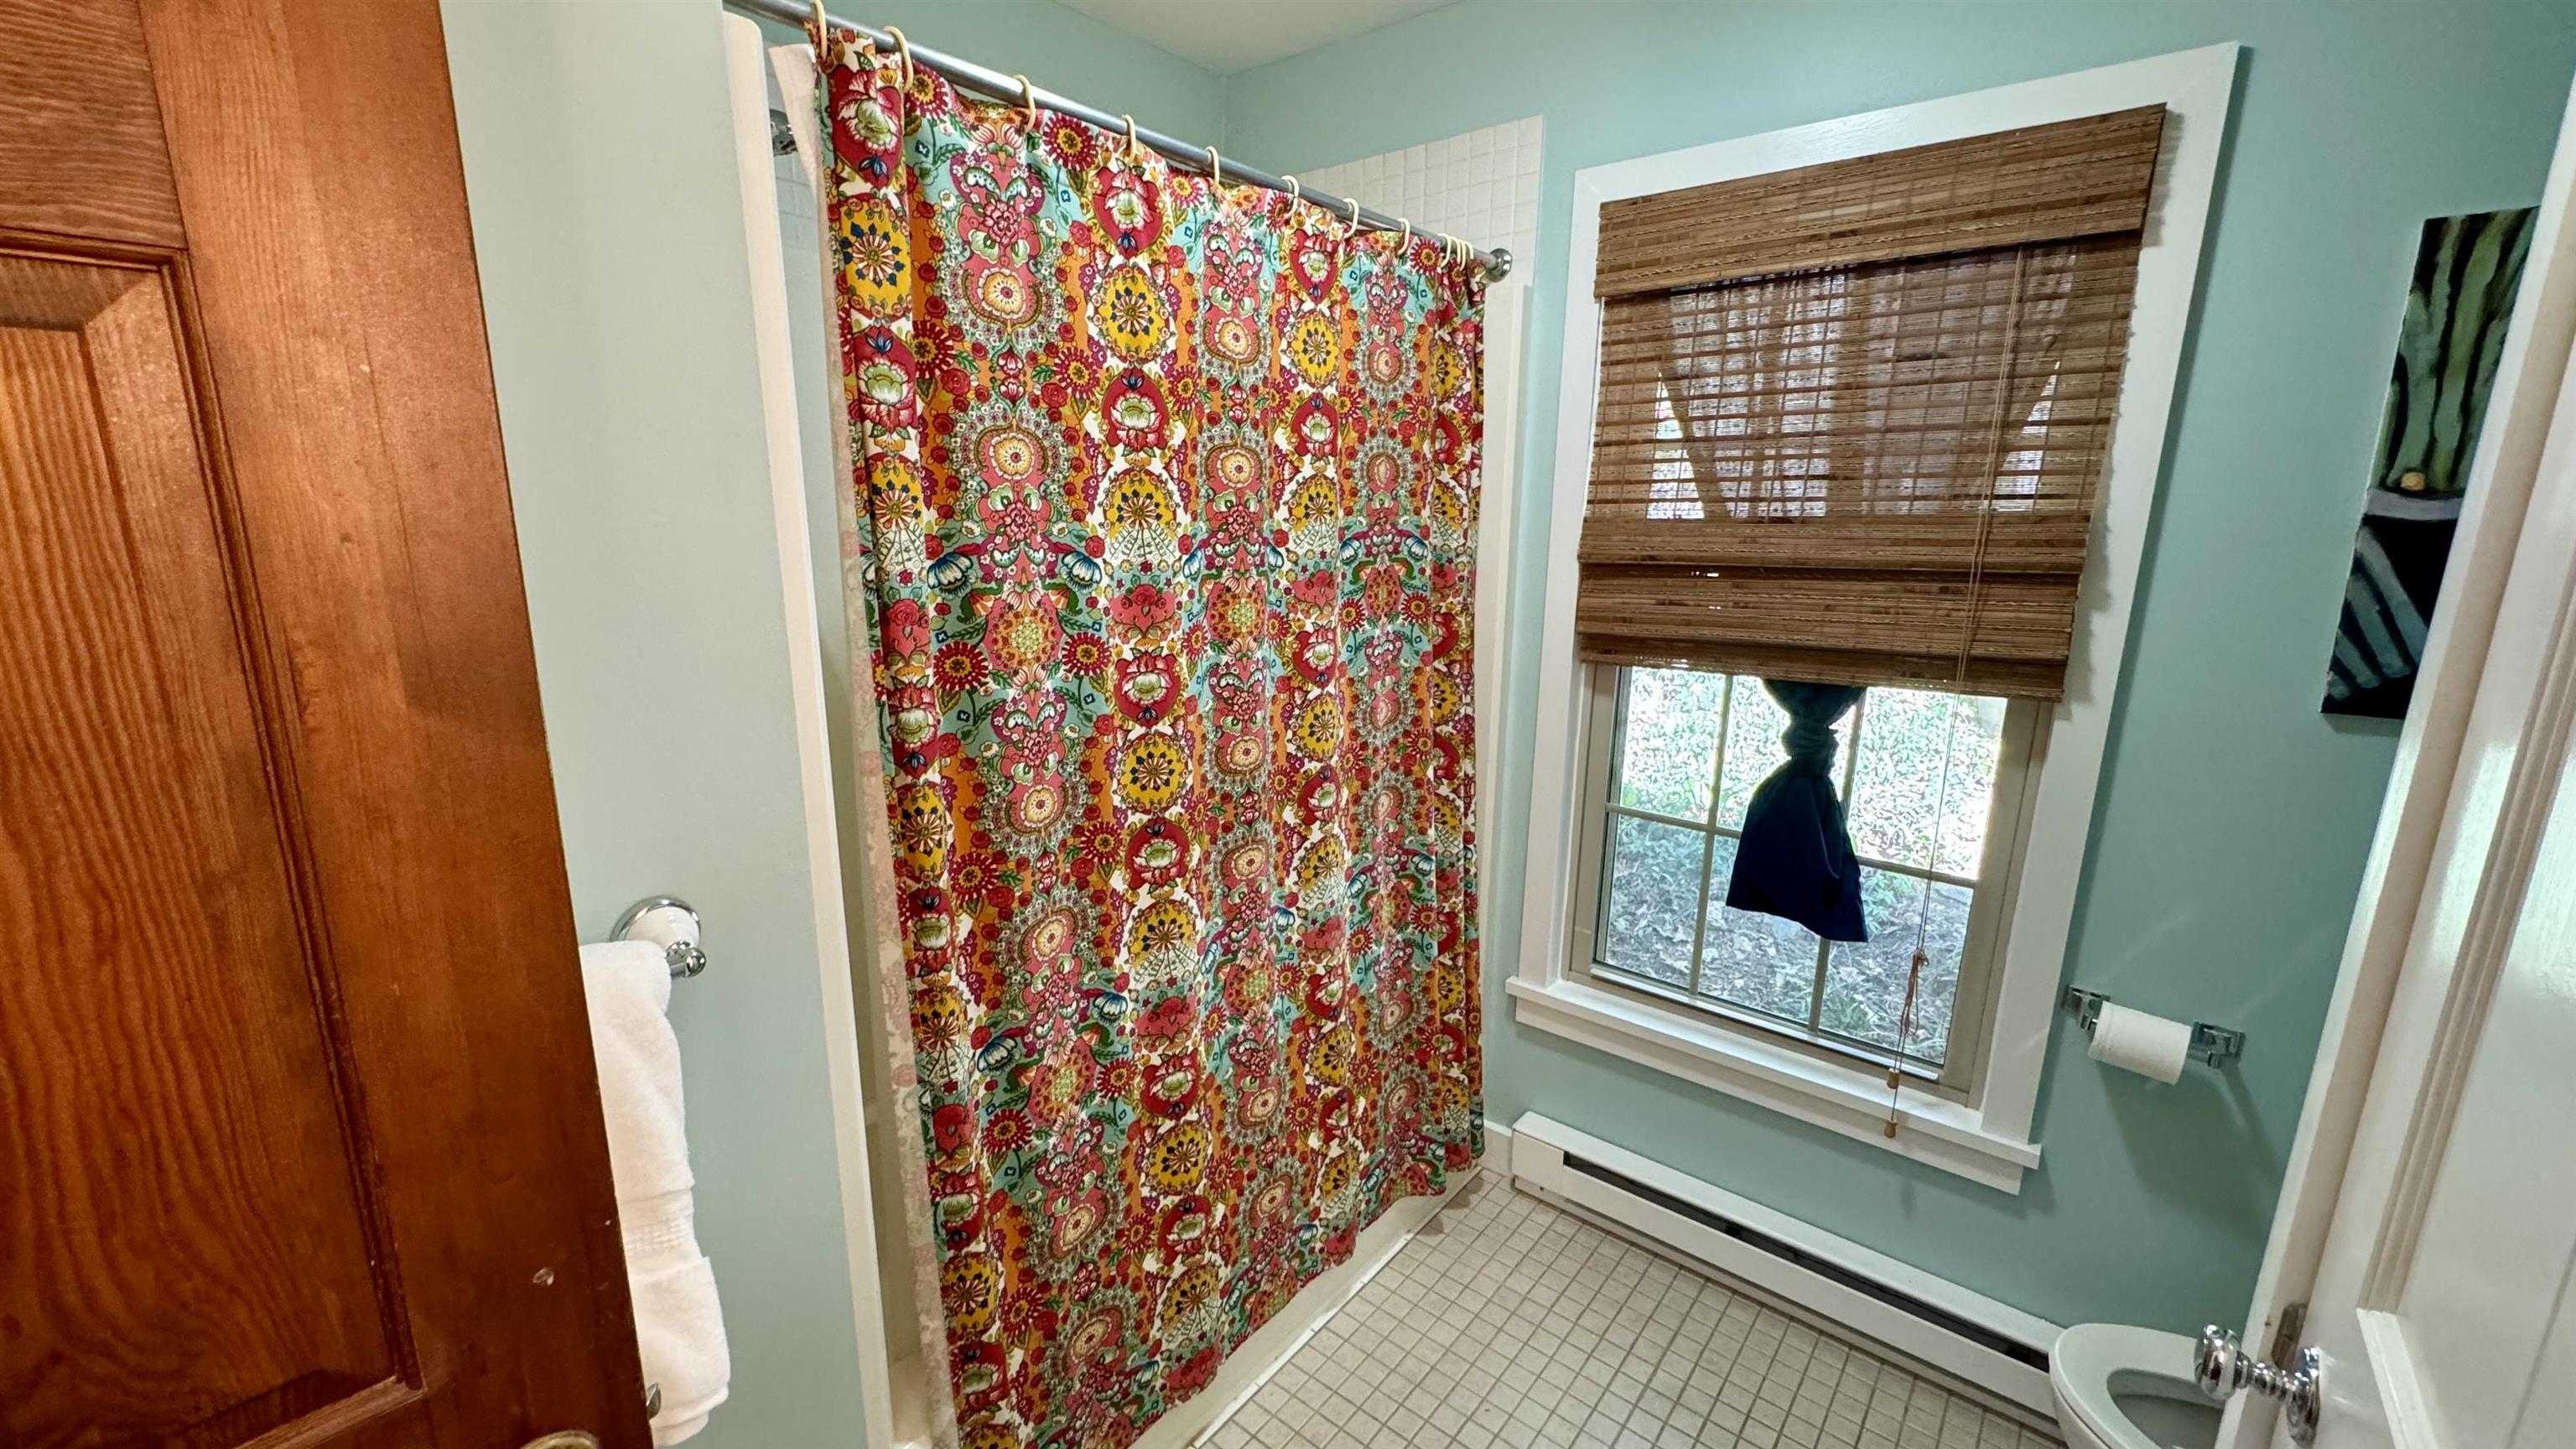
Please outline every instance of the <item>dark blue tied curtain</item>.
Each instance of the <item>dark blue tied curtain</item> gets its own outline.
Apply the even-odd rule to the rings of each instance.
[[[1791,718],[1782,738],[1788,760],[1757,787],[1749,802],[1725,902],[1729,907],[1774,915],[1799,923],[1826,940],[1863,942],[1868,939],[1856,856],[1833,781],[1838,742],[1834,727],[1858,703],[1864,691],[1860,687],[1765,679],[1764,687]]]

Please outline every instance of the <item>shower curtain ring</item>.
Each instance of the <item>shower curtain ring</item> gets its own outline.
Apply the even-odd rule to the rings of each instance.
[[[1221,159],[1216,148],[1212,146],[1204,147],[1210,160],[1212,186],[1221,194],[1224,186]]]
[[[1281,177],[1289,184],[1292,203],[1302,200],[1302,187],[1297,177],[1292,174]]]
[[[1131,163],[1140,163],[1142,158],[1135,123],[1132,116],[1122,113],[1121,119],[1124,123],[1127,143],[1128,157]]]
[[[885,30],[897,47],[904,87],[909,91],[913,81],[913,64],[907,39],[899,26],[887,25]]]
[[[1348,200],[1349,211],[1348,226],[1353,235],[1357,234],[1360,229],[1360,205],[1354,198]]]
[[[1399,253],[1409,249],[1412,232],[1412,228],[1409,218],[1399,218],[1402,225],[1402,235],[1399,245]]]
[[[1039,119],[1039,108],[1034,99],[1033,88],[1025,75],[1015,73],[1012,78],[1018,81],[1021,89],[1027,128],[1033,131],[1036,127]]]

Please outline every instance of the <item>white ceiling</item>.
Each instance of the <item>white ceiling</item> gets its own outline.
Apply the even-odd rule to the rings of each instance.
[[[1448,5],[1456,0],[1062,0],[1069,6],[1163,50],[1220,73],[1232,73],[1293,55]]]

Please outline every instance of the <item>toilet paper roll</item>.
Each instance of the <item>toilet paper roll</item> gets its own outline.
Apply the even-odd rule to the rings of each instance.
[[[2185,1064],[2192,1033],[2192,1025],[2105,1002],[2102,1006],[2093,1031],[2089,1055],[2098,1062],[2144,1075],[2167,1084],[2176,1082]]]

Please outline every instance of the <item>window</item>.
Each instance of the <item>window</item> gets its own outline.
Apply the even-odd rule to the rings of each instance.
[[[1893,1068],[1961,1102],[1978,1088],[2038,717],[2061,696],[2116,401],[2164,107],[2142,107],[1605,202],[1598,229],[1599,362],[1573,624],[1592,692],[1570,970],[1581,979],[1761,1032],[1814,1057]],[[1834,789],[1856,856],[1864,942],[1820,938],[1852,900],[1807,845],[1830,826],[1807,795],[1785,794],[1778,833],[1744,832],[1754,788],[1782,764],[1788,719],[1762,680],[1858,687],[1861,701],[1840,725]],[[1725,904],[1739,853],[1763,849],[1776,915]]]
[[[1631,667],[1598,672],[1579,901],[1591,908],[1575,970],[1593,980],[1773,1034],[1813,1052],[1883,1066],[1893,1057],[1919,1082],[1963,1099],[1973,1088],[2001,953],[2001,926],[2041,710],[2028,702],[1899,688],[1872,689],[1841,726],[1836,786],[1861,863],[1869,943],[1829,943],[1789,920],[1727,908],[1724,900],[1748,797],[1785,758],[1779,737],[1789,722],[1756,679],[1708,672]],[[1908,1018],[1906,992],[1918,946],[1926,956]]]
[[[1546,536],[1521,953],[1506,988],[1517,1024],[2009,1193],[2040,1158],[2031,1131],[2044,1063],[2069,1040],[2052,1015],[2059,994],[2238,51],[2220,46],[1584,168],[1575,173],[1554,508]],[[1724,907],[1749,795],[1785,753],[1765,678],[1864,688],[1836,729],[1835,784],[1855,841],[1871,942],[1829,946],[1798,927]],[[1910,1024],[1903,995],[1918,945],[1925,955]]]

